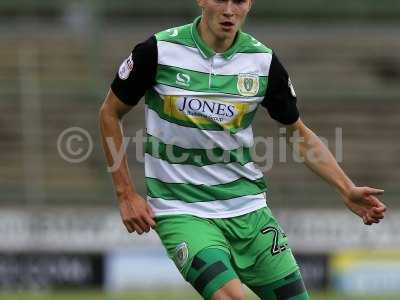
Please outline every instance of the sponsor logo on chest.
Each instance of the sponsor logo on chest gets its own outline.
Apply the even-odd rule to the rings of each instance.
[[[220,100],[197,97],[184,96],[180,97],[176,96],[166,96],[164,100],[164,112],[177,119],[184,120],[189,120],[196,124],[205,124],[218,123],[225,127],[235,127],[239,126],[244,114],[248,112],[250,108],[250,104],[241,102],[238,103]]]
[[[187,97],[183,97],[178,104],[178,111],[191,115],[196,115],[200,116],[209,117],[219,118],[221,121],[225,119],[230,119],[236,114],[236,110],[234,105],[230,104],[195,98]]]

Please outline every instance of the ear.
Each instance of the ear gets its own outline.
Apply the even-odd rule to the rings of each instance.
[[[255,0],[250,0],[249,4],[249,8],[248,11],[250,11]]]
[[[204,7],[204,1],[206,0],[197,0],[197,3],[199,7],[203,9]]]

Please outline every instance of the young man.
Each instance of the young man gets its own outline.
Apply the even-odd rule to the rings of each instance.
[[[296,131],[303,140],[299,146],[299,151],[307,166],[338,190],[348,208],[363,219],[365,224],[378,223],[384,217],[385,207],[377,198],[384,191],[366,187],[356,187],[338,165],[329,151],[313,132],[300,120],[294,90],[287,73],[273,52],[254,38],[240,31],[252,4],[252,0],[197,0],[203,14],[191,24],[161,32],[135,47],[130,56],[122,63],[100,112],[100,123],[105,151],[109,166],[115,164],[106,138],[111,138],[116,149],[121,149],[123,133],[120,119],[145,95],[146,99],[146,122],[147,136],[145,161],[147,194],[147,202],[138,194],[130,178],[126,157],[112,175],[122,218],[127,230],[141,234],[154,228],[183,277],[206,299],[245,299],[241,283],[247,284],[261,299],[309,299],[285,235],[266,204],[266,189],[262,173],[257,169],[249,154],[253,143],[252,122],[256,109],[260,104],[267,109],[272,118],[286,126],[289,138]],[[317,161],[308,159],[309,150],[325,159]]]

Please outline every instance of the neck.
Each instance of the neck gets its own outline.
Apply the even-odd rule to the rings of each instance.
[[[232,45],[234,41],[236,35],[231,38],[221,39],[214,35],[211,30],[207,25],[202,19],[199,24],[198,27],[198,31],[200,36],[207,45],[211,48],[217,53],[223,53],[227,51]]]

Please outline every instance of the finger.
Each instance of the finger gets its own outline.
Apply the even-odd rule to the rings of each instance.
[[[136,224],[134,224],[135,231],[140,235],[142,235],[144,231]]]
[[[150,228],[143,219],[143,217],[139,217],[135,220],[135,224],[141,228],[142,232],[149,232],[150,230]]]
[[[378,216],[373,216],[373,218],[377,220],[381,220],[384,219],[384,215],[376,215]]]
[[[383,219],[385,217],[383,216],[370,216],[369,220],[372,221],[379,221]]]
[[[149,225],[153,227],[154,226],[156,225],[154,218],[155,218],[154,212],[152,210],[150,206],[147,206],[146,211],[147,211],[147,215],[145,215],[146,219],[146,221]]]
[[[383,212],[378,211],[378,212],[373,209],[370,209],[368,213],[371,218],[378,219],[382,219],[384,215]]]
[[[370,213],[367,213],[367,219],[368,223],[379,223],[380,221],[379,219],[381,218],[377,217],[376,217]]]
[[[376,196],[382,195],[384,194],[384,190],[380,189],[378,189],[367,187],[367,189],[365,193],[368,195],[378,195]]]
[[[366,225],[371,225],[375,223],[379,223],[379,220],[376,220],[373,219],[369,220],[363,223]]]
[[[145,215],[142,219],[142,220],[145,225],[144,230],[146,233],[150,232],[151,227],[148,223],[146,216]]]
[[[376,197],[372,195],[369,195],[367,198],[370,204],[371,205],[375,207],[384,207],[386,210],[386,206]]]
[[[372,210],[377,213],[382,213],[386,212],[386,206],[384,205],[380,207],[373,207]]]
[[[147,205],[146,208],[147,213],[148,211],[148,216],[146,216],[146,220],[147,224],[148,224],[154,229],[156,225],[156,223],[154,219],[155,217],[155,215],[151,207],[149,206],[151,205]]]
[[[369,215],[369,221],[373,223],[377,223],[381,220],[380,219],[379,217],[374,217],[376,216]]]
[[[144,218],[147,224],[152,228],[153,228],[157,225],[156,224],[153,218],[152,219],[150,215],[146,215]]]
[[[154,219],[155,215],[151,207],[150,208],[150,204],[149,206],[148,204],[146,208],[151,218]]]
[[[365,225],[372,225],[373,222],[372,221],[369,217],[368,215],[364,215],[363,217],[363,221]]]
[[[384,218],[385,214],[385,209],[381,208],[374,208],[376,207],[372,208],[372,213],[377,216],[378,216],[382,219]]]
[[[133,226],[130,225],[129,222],[124,222],[124,224],[126,228],[129,233],[133,233],[135,231]]]
[[[370,221],[373,223],[380,223],[380,219],[376,219],[374,218]]]

